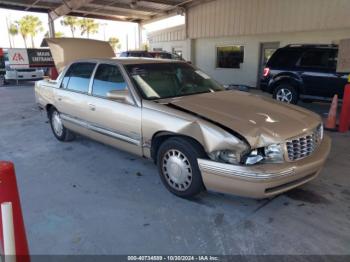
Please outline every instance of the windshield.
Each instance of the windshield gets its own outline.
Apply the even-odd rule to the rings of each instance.
[[[190,65],[186,63],[156,63],[154,64],[147,64],[127,65],[126,69],[134,83],[141,93],[144,98],[150,100],[169,98],[204,93],[222,91],[225,89],[213,80],[203,72],[194,68]]]

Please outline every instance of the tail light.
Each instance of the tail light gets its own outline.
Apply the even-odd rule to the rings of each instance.
[[[270,72],[270,68],[266,68],[268,67],[264,68],[263,73],[263,77],[265,77],[269,76]]]

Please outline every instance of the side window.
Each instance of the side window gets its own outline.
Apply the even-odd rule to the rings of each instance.
[[[309,50],[311,51],[306,51],[301,58],[300,62],[300,66],[302,67],[315,68],[321,68],[326,69],[330,67],[330,54],[329,50]]]
[[[90,79],[96,64],[94,63],[74,63],[68,70],[62,82],[62,88],[65,88],[69,90],[85,93],[88,93]]]
[[[97,71],[96,71],[92,89],[92,94],[96,96],[103,97],[107,97],[107,93],[112,90],[122,90],[126,89],[126,83],[117,65],[100,64],[102,65],[99,65]]]
[[[267,66],[274,67],[284,68],[288,68],[295,67],[296,64],[300,57],[301,53],[300,49],[292,49],[282,48],[277,50],[267,62]]]

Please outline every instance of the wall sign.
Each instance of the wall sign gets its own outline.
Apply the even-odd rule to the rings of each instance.
[[[41,67],[54,67],[54,64],[53,59],[51,53],[49,49],[25,49],[13,48],[8,50],[9,64],[11,68],[16,69],[20,68]]]
[[[350,73],[350,39],[343,39],[345,40],[341,40],[339,44],[338,63],[337,68],[337,72],[342,73]]]

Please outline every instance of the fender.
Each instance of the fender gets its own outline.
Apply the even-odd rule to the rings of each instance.
[[[269,84],[270,85],[273,92],[274,89],[279,83],[284,82],[288,82],[292,84],[293,86],[297,87],[300,93],[304,93],[304,88],[303,81],[299,74],[294,73],[290,72],[284,72],[276,75],[270,80]]]

